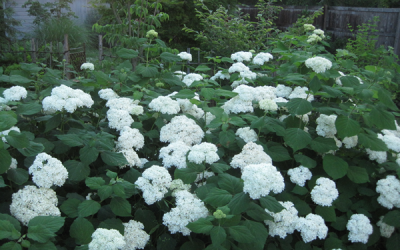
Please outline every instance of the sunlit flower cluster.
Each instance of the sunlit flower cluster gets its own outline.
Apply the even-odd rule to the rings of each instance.
[[[230,77],[229,73],[223,73],[222,70],[219,70],[214,76],[209,79],[214,80],[220,79],[222,80],[226,79],[229,80],[230,78]]]
[[[0,103],[3,102],[5,103],[11,101],[18,101],[27,97],[27,91],[24,87],[18,86],[14,86],[12,87],[7,89],[3,91],[4,101],[0,101]]]
[[[206,142],[204,142],[197,145],[195,145],[191,148],[189,153],[188,156],[188,160],[193,163],[200,164],[204,162],[210,164],[214,163],[220,159],[217,153],[217,148],[214,144]]]
[[[167,96],[159,96],[151,101],[149,104],[149,108],[153,110],[154,111],[160,112],[163,114],[170,114],[168,115],[177,114],[180,110],[180,106],[178,102],[174,100]]]
[[[93,233],[91,237],[92,237],[92,241],[89,243],[88,248],[90,250],[114,250],[123,249],[123,248],[126,244],[124,237],[118,230],[113,229],[97,228]]]
[[[204,132],[195,122],[195,121],[183,115],[179,116],[172,118],[171,122],[162,127],[160,131],[160,141],[172,143],[173,142],[182,141],[188,145],[199,144],[204,136]]]
[[[310,102],[314,100],[314,96],[312,94],[308,93],[306,93],[310,90],[306,87],[302,87],[298,86],[296,87],[295,87],[288,97],[290,99],[298,98],[305,99]]]
[[[267,62],[271,59],[273,59],[273,56],[269,53],[267,53],[261,52],[257,54],[253,59],[253,63],[258,65],[262,65],[266,62]]]
[[[335,182],[329,179],[324,177],[319,177],[316,182],[316,186],[312,189],[311,193],[311,199],[317,204],[321,206],[331,206],[333,201],[336,200],[339,195]]]
[[[192,61],[192,55],[189,53],[185,52],[181,52],[177,55],[183,60]]]
[[[346,227],[349,232],[348,239],[353,243],[360,242],[365,244],[368,242],[369,234],[370,236],[373,232],[373,228],[368,217],[362,214],[353,214],[347,224]]]
[[[98,92],[98,94],[101,99],[108,100],[120,97],[115,93],[112,89],[108,88],[105,89],[103,89]]]
[[[32,176],[32,180],[38,187],[42,187],[49,188],[54,185],[58,186],[62,186],[65,182],[68,177],[68,173],[67,169],[63,166],[62,162],[56,158],[54,158],[49,155],[45,153],[39,153],[36,157],[33,163],[29,168],[29,172]]]
[[[164,168],[169,168],[173,166],[174,166],[179,169],[181,168],[185,168],[187,167],[186,162],[186,155],[188,151],[192,148],[182,141],[171,142],[168,146],[160,148],[159,158],[163,159],[162,160]]]
[[[143,106],[138,105],[139,101],[124,97],[119,98],[112,98],[107,101],[106,105],[109,109],[107,112],[107,118],[109,122],[109,127],[118,130],[120,130],[126,126],[130,127],[134,121],[131,115],[139,115],[143,113]]]
[[[123,250],[127,250],[144,249],[146,245],[150,238],[150,235],[145,232],[144,229],[144,225],[140,222],[133,220],[131,220],[127,223],[123,223],[124,227],[124,239],[126,243],[126,245],[121,249]]]
[[[316,120],[317,125],[316,130],[317,134],[323,137],[330,138],[332,138],[337,132],[336,128],[335,123],[337,116],[332,114],[333,115],[329,115],[321,114]]]
[[[318,238],[322,240],[326,238],[328,232],[328,228],[325,224],[325,222],[323,218],[319,215],[309,213],[304,219],[304,217],[300,217],[297,221],[296,228],[300,233],[304,242],[307,243],[314,240]]]
[[[327,59],[322,57],[316,56],[317,57],[310,58],[305,61],[305,63],[306,67],[311,68],[312,68],[313,71],[317,73],[323,73],[327,70],[329,70],[332,66],[332,62]]]
[[[243,169],[247,166],[251,164],[261,164],[263,163],[268,164],[272,164],[272,160],[270,156],[264,152],[263,147],[260,145],[256,144],[253,142],[248,142],[243,148],[241,152],[233,157],[231,162],[230,165],[234,168],[240,168],[243,172]]]
[[[250,61],[252,57],[252,53],[250,52],[246,52],[241,51],[237,52],[233,54],[231,54],[231,59],[238,62],[249,61]]]
[[[199,81],[203,80],[203,77],[199,74],[194,73],[190,73],[186,75],[183,78],[182,82],[186,84],[186,86],[190,87],[194,81]]]
[[[82,70],[89,70],[93,71],[94,69],[94,64],[92,63],[83,63],[80,68]]]
[[[288,174],[290,177],[291,182],[303,187],[304,186],[306,181],[311,179],[312,175],[311,171],[307,168],[303,166],[301,166],[291,169],[288,170]]]
[[[245,141],[246,143],[251,142],[257,141],[258,138],[256,132],[252,129],[249,127],[238,128],[235,134]]]
[[[396,177],[392,175],[388,175],[385,179],[380,179],[377,183],[376,192],[380,194],[380,195],[377,200],[381,205],[389,209],[391,209],[394,207],[400,208],[400,182]]]

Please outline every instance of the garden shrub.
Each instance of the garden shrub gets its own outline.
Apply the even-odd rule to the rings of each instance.
[[[172,249],[397,249],[400,235],[400,183],[399,179],[400,129],[397,123],[398,109],[382,78],[377,77],[374,64],[361,69],[350,59],[343,60],[343,51],[333,54],[328,53],[322,43],[325,34],[311,25],[304,25],[301,35],[284,32],[263,51],[237,51],[220,59],[227,67],[210,76],[210,67],[201,64],[190,74],[185,73],[190,55],[165,49],[165,45],[155,39],[156,31],[148,32],[143,50],[143,57],[134,70],[130,60],[139,56],[139,51],[129,48],[119,48],[116,53],[119,58],[111,71],[103,72],[87,64],[81,77],[71,80],[64,79],[62,72],[34,64],[21,64],[21,69],[13,74],[0,76],[0,82],[13,86],[1,89],[0,110],[0,185],[2,194],[0,209],[0,238],[3,249]]]

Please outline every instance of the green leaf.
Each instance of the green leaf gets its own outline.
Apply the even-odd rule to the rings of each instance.
[[[341,249],[342,247],[342,241],[340,239],[332,237],[327,238],[324,242],[324,249]]]
[[[147,132],[144,134],[144,135],[148,137],[153,139],[155,138],[159,138],[159,131],[157,130],[151,130]]]
[[[104,185],[106,186],[101,186],[98,190],[98,194],[101,200],[102,201],[108,198],[112,195],[113,191],[113,190],[112,186]]]
[[[136,68],[136,72],[144,77],[148,77],[150,78],[155,77],[158,73],[158,69],[155,67],[151,67],[153,66],[146,67],[142,65],[141,65]]]
[[[304,195],[308,193],[309,192],[307,188],[296,185],[291,192],[299,195]]]
[[[295,151],[296,151],[305,147],[309,144],[312,140],[311,136],[306,132],[305,131],[298,128],[288,128],[290,129],[286,129],[284,139],[285,143],[289,145]]]
[[[359,133],[361,134],[358,134],[358,140],[359,144],[374,151],[388,151],[388,149],[385,143],[376,136],[368,134],[363,133]]]
[[[189,184],[193,183],[196,179],[197,178],[197,174],[200,173],[198,170],[189,168],[184,168],[180,169],[175,169],[174,175],[175,179],[181,179],[185,184]]]
[[[7,172],[7,178],[15,183],[19,185],[21,185],[28,181],[29,177],[29,174],[27,170],[19,168],[15,169],[9,169]]]
[[[165,62],[174,62],[181,61],[181,58],[178,56],[168,52],[164,52],[160,54],[161,59]]]
[[[391,113],[383,109],[382,109],[375,106],[371,109],[369,121],[373,124],[379,129],[383,129],[396,130],[395,119],[394,115]]]
[[[130,204],[126,199],[119,197],[115,197],[111,199],[110,206],[113,213],[118,216],[126,217],[130,217],[131,215],[131,208],[132,208]]]
[[[149,232],[150,232],[150,230],[158,225],[157,219],[156,218],[153,212],[149,210],[144,210],[140,208],[138,209],[137,209],[134,215],[134,219],[139,222],[143,223],[144,226],[146,231]]]
[[[123,59],[130,59],[135,58],[137,57],[139,53],[136,51],[131,49],[121,48],[123,49],[119,49],[116,53],[117,55]]]
[[[198,71],[202,72],[206,72],[211,70],[212,69],[205,65],[198,65],[200,66],[196,67],[195,72],[199,72]]]
[[[250,202],[249,207],[246,211],[246,214],[254,220],[263,222],[266,220],[273,220],[273,217],[266,212],[262,207],[258,205],[253,202]]]
[[[0,176],[0,188],[8,186],[4,183],[4,180],[2,176]]]
[[[353,88],[359,86],[360,84],[360,82],[356,77],[352,76],[342,76],[341,75],[340,80],[342,83],[344,87],[349,87]]]
[[[314,76],[312,80],[310,81],[309,86],[310,90],[314,93],[317,93],[319,89],[320,89],[322,84],[321,83],[321,82],[317,76]]]
[[[335,180],[341,178],[346,175],[348,170],[348,166],[347,162],[342,159],[342,158],[332,155],[329,154],[324,156],[323,161],[323,168],[327,174]]]
[[[268,231],[265,226],[264,223],[257,222],[249,220],[245,220],[243,224],[245,226],[251,231],[251,234],[255,237],[255,241],[250,243],[244,244],[243,243],[244,249],[242,246],[242,249],[263,250],[268,236]]]
[[[338,148],[334,139],[333,138],[329,138],[317,137],[312,141],[310,145],[313,150],[319,153],[325,153],[331,150],[337,150]]]
[[[205,218],[201,218],[194,222],[190,222],[186,227],[188,228],[195,233],[209,234],[210,232],[213,228],[214,227],[210,221]]]
[[[31,156],[35,156],[40,153],[45,149],[43,145],[40,143],[36,143],[32,141],[30,141],[29,144],[29,146],[24,148],[18,148],[18,151],[22,154],[27,157]]]
[[[111,219],[107,219],[101,222],[98,227],[101,228],[109,229],[113,229],[118,230],[123,236],[124,234],[124,226],[121,220],[120,219],[112,218]]]
[[[104,162],[105,163],[110,166],[120,166],[127,165],[128,163],[126,159],[122,153],[113,152],[109,151],[104,151],[102,152],[101,153],[101,157]]]
[[[68,179],[72,181],[81,181],[88,177],[90,173],[90,168],[86,165],[81,162],[80,162],[73,160],[69,160],[63,163],[68,172]]]
[[[387,240],[386,245],[386,250],[398,250],[400,247],[400,234],[396,233],[398,232],[393,232],[395,233]]]
[[[23,86],[33,81],[32,79],[29,79],[20,75],[11,75],[10,78],[10,83],[11,83],[15,85],[21,85]]]
[[[0,220],[9,221],[14,227],[17,231],[21,231],[21,226],[19,221],[12,216],[7,214],[0,214]]]
[[[280,53],[287,52],[290,50],[280,41],[278,41],[276,45],[277,45],[277,48],[273,49],[272,52],[273,53]]]
[[[81,202],[78,207],[78,216],[81,217],[85,217],[96,214],[98,212],[101,207],[101,206],[98,202],[91,200],[86,200],[82,202]]]
[[[211,164],[211,170],[216,173],[221,174],[231,168],[229,165],[220,163],[215,163]]]
[[[256,240],[249,229],[245,226],[232,226],[228,228],[228,231],[232,238],[238,242],[243,243],[250,243]]]
[[[56,135],[56,137],[60,140],[66,145],[71,147],[80,146],[84,146],[83,141],[79,135],[75,134],[66,134],[64,135]]]
[[[16,242],[8,242],[4,244],[0,247],[0,250],[22,250],[22,248],[20,244]]]
[[[398,109],[396,105],[393,101],[392,98],[392,94],[388,91],[383,88],[380,88],[378,92],[378,99],[389,108],[397,111]]]
[[[10,111],[0,111],[0,131],[8,130],[9,129],[17,123],[16,115],[14,112]]]
[[[194,97],[195,95],[195,94],[192,90],[186,89],[182,89],[184,90],[181,90],[176,94],[172,96],[173,98],[186,99],[190,99]]]
[[[64,225],[65,218],[64,217],[52,216],[37,216],[30,220],[28,226],[28,235],[27,233],[28,238],[35,240],[41,243],[45,243],[51,239],[52,238],[56,236],[56,232]]]
[[[400,211],[398,210],[393,210],[395,211],[391,211],[386,214],[383,219],[383,222],[391,226],[393,226],[399,228],[400,226]]]
[[[57,114],[51,118],[50,119],[46,121],[45,130],[44,132],[48,132],[48,131],[52,130],[57,127],[61,124],[61,118],[62,118],[61,114]]]
[[[75,239],[77,244],[89,244],[92,240],[91,236],[95,230],[91,222],[84,218],[78,217],[80,218],[75,219],[73,223],[71,224],[69,232],[71,237]]]
[[[229,201],[228,206],[231,210],[231,213],[234,215],[239,214],[245,211],[246,211],[249,206],[250,202],[251,201],[249,195],[246,193],[242,192],[234,195],[230,202]]]
[[[315,213],[321,216],[325,221],[330,222],[336,222],[336,218],[335,209],[333,206],[325,207],[327,206],[317,206],[315,210]]]
[[[369,177],[368,173],[365,168],[358,167],[354,166],[350,166],[347,173],[347,177],[352,181],[355,183],[359,184],[369,182]]]
[[[45,243],[40,243],[36,242],[32,243],[30,247],[29,246],[29,250],[57,250],[57,247],[55,246],[53,242],[49,241]]]
[[[61,211],[67,215],[68,217],[73,218],[78,217],[78,207],[81,202],[80,200],[74,198],[70,198],[63,202],[63,203],[60,207]]]
[[[19,115],[31,115],[35,114],[40,113],[42,109],[42,105],[41,105],[37,103],[30,103],[26,104],[22,104],[18,105],[16,112]]]
[[[88,177],[90,178],[86,178],[85,183],[88,187],[95,190],[100,188],[101,186],[105,184],[105,180],[103,178],[99,177]]]
[[[229,192],[233,195],[243,192],[243,185],[244,187],[243,181],[239,178],[233,176],[229,174],[219,174],[218,177],[219,178],[218,183],[219,187]]]
[[[229,97],[232,98],[238,95],[238,93],[227,90],[221,89],[216,89],[215,92],[216,95],[221,97],[221,96],[225,97]]]
[[[176,245],[177,243],[175,239],[169,234],[167,233],[163,233],[157,240],[157,250],[174,250],[176,249]]]
[[[123,186],[118,184],[114,184],[112,187],[113,189],[113,193],[117,196],[124,198],[126,198],[125,195],[126,197],[125,193],[124,188]]]
[[[226,131],[221,131],[219,134],[219,142],[225,147],[229,148],[230,144],[234,143],[236,138],[235,135],[235,133],[230,130]]]
[[[214,97],[215,93],[214,89],[210,88],[202,88],[200,92],[200,95],[204,97],[206,101],[207,100],[211,100]]]
[[[123,179],[130,182],[131,183],[135,183],[138,178],[142,175],[138,170],[132,168],[128,171],[127,171],[123,177]]]
[[[19,239],[21,235],[20,233],[14,226],[10,221],[6,220],[0,220],[0,240],[6,239],[13,240]]]
[[[286,106],[291,114],[296,115],[302,115],[306,114],[311,111],[312,111],[312,106],[310,102],[304,99],[300,98],[292,98],[286,105]]]
[[[232,198],[232,196],[228,191],[217,188],[214,188],[209,192],[207,196],[204,200],[206,203],[211,205],[215,207],[221,207],[228,204]]]
[[[346,116],[340,115],[336,118],[335,124],[339,137],[343,139],[343,138],[348,137],[354,136],[359,134],[360,130],[360,126],[358,122]]]
[[[242,127],[248,124],[242,119],[240,117],[234,116],[235,117],[231,117],[228,122],[231,124],[232,124],[238,127]]]
[[[11,164],[12,160],[12,158],[8,151],[4,149],[0,149],[0,174],[2,174],[6,172],[9,168]]]
[[[25,134],[22,134],[16,131],[10,131],[5,137],[7,141],[7,143],[16,148],[25,148],[29,146],[29,141]]]
[[[265,150],[265,151],[272,159],[273,161],[280,162],[292,159],[288,151],[285,147],[281,146],[272,146]]]
[[[215,245],[219,245],[223,243],[226,239],[227,235],[225,230],[224,228],[220,226],[215,226],[210,232],[211,239],[213,244]]]
[[[262,197],[259,199],[261,206],[269,210],[270,212],[277,213],[283,210],[284,208],[274,197],[270,196],[264,196],[266,197]]]

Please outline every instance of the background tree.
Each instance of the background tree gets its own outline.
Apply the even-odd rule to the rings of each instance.
[[[13,1],[0,0],[0,42],[8,41],[10,44],[11,40],[9,39],[14,38],[18,31],[15,27],[15,26],[19,26],[20,22],[13,17],[14,11],[13,6],[15,6],[15,2]]]

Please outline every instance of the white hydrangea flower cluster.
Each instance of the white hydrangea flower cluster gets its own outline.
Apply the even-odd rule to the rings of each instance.
[[[8,170],[12,169],[16,169],[18,164],[17,160],[14,158],[12,158],[11,161],[11,163],[8,169]]]
[[[266,62],[267,62],[271,59],[273,59],[273,57],[270,53],[260,52],[260,53],[256,55],[253,59],[253,63],[258,65],[262,65]]]
[[[252,79],[250,80],[255,80],[257,78],[257,74],[249,70],[250,71],[244,71],[240,72],[239,79],[239,80],[234,81],[231,85],[231,86],[233,89],[242,84],[246,84],[249,82],[244,78]]]
[[[400,136],[398,131],[396,130],[388,130],[384,129],[386,130],[382,130],[383,136],[382,134],[378,134],[378,138],[382,140],[387,146],[390,149],[398,153],[400,153]]]
[[[144,137],[140,132],[138,129],[132,128],[125,126],[120,131],[120,135],[117,142],[116,147],[122,149],[134,148],[137,150],[143,148],[144,144]]]
[[[194,120],[193,120],[183,115],[181,116],[176,116],[170,120],[171,122],[162,127],[160,131],[160,141],[172,143],[173,142],[181,141],[185,143],[190,146],[195,144],[199,144],[202,140],[204,136],[204,133],[200,126],[197,125]]]
[[[344,138],[342,142],[344,143],[346,149],[347,148],[351,148],[355,147],[358,143],[358,137],[356,134],[355,136],[347,137]]]
[[[228,80],[230,79],[230,77],[229,73],[223,73],[222,70],[219,70],[214,76],[209,79],[214,80],[220,79],[223,80],[225,79]]]
[[[80,68],[82,70],[89,70],[93,71],[94,69],[94,64],[92,63],[83,63]]]
[[[395,231],[395,227],[393,226],[391,226],[383,222],[383,220],[384,216],[381,216],[379,221],[377,222],[377,226],[379,226],[381,235],[382,236],[386,238],[390,238],[394,231]]]
[[[313,32],[313,34],[309,36],[307,41],[308,43],[312,43],[321,41],[325,38],[324,31],[320,29],[315,29]]]
[[[315,30],[315,26],[314,26],[311,24],[304,24],[304,26],[303,26],[305,31],[311,31]]]
[[[253,142],[257,141],[258,137],[256,132],[252,129],[249,127],[242,127],[244,128],[240,128],[236,131],[235,135],[239,136],[242,139],[247,143],[249,142]]]
[[[168,227],[168,230],[173,234],[180,232],[185,236],[189,235],[191,231],[186,227],[188,223],[196,221],[200,218],[204,218],[208,216],[208,211],[204,204],[204,202],[199,199],[193,194],[192,194],[186,190],[180,190],[175,193],[176,207],[172,208],[170,212],[164,214],[163,219],[163,224]]]
[[[170,168],[170,167],[174,166],[179,169],[188,167],[187,166],[186,161],[186,156],[187,152],[192,148],[182,141],[171,142],[168,146],[160,148],[159,158],[162,158],[163,166],[166,168]]]
[[[54,185],[58,186],[62,186],[65,182],[68,177],[68,173],[67,169],[63,166],[62,162],[57,159],[52,157],[45,153],[39,153],[36,157],[33,163],[29,169],[29,174],[32,174],[32,181],[39,187],[49,188]]]
[[[376,160],[377,162],[377,163],[381,164],[387,161],[387,152],[385,151],[374,151],[368,148],[366,148],[366,151],[371,161]]]
[[[5,137],[6,136],[12,131],[16,131],[16,132],[20,133],[20,129],[18,127],[14,126],[9,129],[4,131],[2,131],[0,133],[0,137],[1,137],[3,142],[6,143],[7,143],[7,141]]]
[[[305,64],[307,68],[311,68],[314,72],[319,73],[323,73],[327,70],[329,70],[332,66],[332,62],[327,59],[322,57],[316,56],[317,57],[310,58],[305,61]]]
[[[396,177],[392,175],[388,175],[385,179],[380,179],[377,183],[376,192],[380,194],[380,195],[377,200],[381,205],[389,209],[391,209],[394,207],[400,208],[400,182]]]
[[[248,165],[242,170],[242,174],[241,178],[244,182],[243,192],[248,193],[251,199],[258,199],[269,194],[271,191],[275,193],[281,193],[284,189],[285,185],[283,177],[276,167],[269,163],[263,163],[261,164],[256,164]]]
[[[44,112],[51,114],[57,111],[61,111],[65,109],[67,112],[72,113],[79,107],[85,107],[90,108],[94,103],[90,95],[86,93],[79,89],[73,89],[65,85],[61,85],[52,89],[51,95],[44,98],[42,102],[42,105]]]
[[[328,116],[329,115],[321,114],[316,120],[317,125],[316,130],[317,134],[323,137],[328,138],[333,138],[334,136],[337,132],[336,128],[335,123],[337,117],[338,116],[333,114]]]
[[[299,186],[304,187],[306,181],[311,179],[312,178],[312,174],[310,170],[307,168],[301,165],[301,166],[287,170],[289,171],[287,172],[290,177],[291,182],[296,184]]]
[[[368,242],[369,234],[370,236],[373,232],[373,228],[368,217],[362,214],[353,214],[347,224],[346,227],[349,231],[348,239],[353,243],[360,242],[365,244]]]
[[[328,232],[328,228],[325,224],[325,222],[323,218],[319,215],[309,213],[305,218],[301,217],[297,220],[296,229],[297,230],[301,233],[302,238],[305,243],[307,243],[316,239],[317,238],[321,239],[321,240],[326,238]]]
[[[288,97],[290,99],[298,98],[305,99],[310,102],[314,100],[314,96],[311,94],[307,94],[306,92],[310,90],[306,87],[303,87],[297,86],[290,94]]]
[[[181,52],[177,55],[183,60],[192,61],[192,55],[189,53],[185,52]]]
[[[279,108],[278,107],[275,101],[270,99],[264,99],[260,101],[259,104],[260,109],[264,110],[266,112],[271,111],[275,111]]]
[[[18,86],[13,86],[3,91],[3,92],[4,100],[2,101],[0,100],[0,103],[6,103],[10,101],[18,101],[27,97],[27,91],[24,87]],[[0,97],[0,99],[3,99],[3,98]]]
[[[99,97],[104,100],[108,100],[116,98],[119,98],[118,94],[113,91],[112,89],[108,88],[104,89],[103,89],[98,92]]]
[[[149,104],[149,108],[153,110],[154,111],[160,112],[163,114],[170,114],[168,115],[177,114],[180,110],[180,106],[178,102],[179,101],[176,101],[167,96],[159,96],[151,101]]]
[[[199,81],[203,80],[203,76],[202,76],[199,74],[194,73],[190,73],[186,75],[183,78],[182,82],[186,84],[187,88],[188,86],[189,88],[194,81]]]
[[[287,234],[292,234],[296,228],[297,220],[299,219],[298,212],[293,203],[289,201],[284,202],[278,201],[284,208],[283,210],[277,213],[270,212],[267,208],[265,211],[273,217],[275,221],[264,220],[265,224],[269,226],[269,236],[278,236],[283,239],[286,238]]]
[[[244,64],[242,62],[239,62],[232,64],[228,70],[229,73],[239,72],[239,73],[241,72],[250,71],[249,67],[248,67]]]
[[[204,162],[210,164],[212,164],[220,159],[220,158],[217,153],[217,148],[214,144],[206,142],[204,142],[197,145],[195,145],[191,148],[189,153],[188,156],[188,160],[193,163],[200,164]]]
[[[117,130],[121,130],[126,126],[130,127],[134,121],[131,115],[138,115],[143,114],[143,106],[138,105],[139,101],[124,97],[119,98],[112,98],[107,101],[106,105],[109,109],[107,112],[107,118],[109,122],[109,127]]]
[[[91,237],[92,237],[92,241],[89,243],[88,248],[90,250],[114,250],[123,249],[126,244],[124,237],[118,230],[112,229],[97,228],[93,233]]]
[[[179,99],[178,97],[177,101],[179,104],[181,111],[185,114],[189,114],[193,116],[197,119],[199,119],[203,117],[204,115],[204,111],[201,109],[195,104],[191,103],[189,99]]]
[[[133,148],[118,148],[117,151],[118,152],[123,154],[128,163],[127,165],[123,165],[119,166],[120,168],[121,169],[122,169],[128,166],[132,168],[132,167],[136,166],[140,168],[142,168],[144,164],[137,154]],[[144,160],[146,160],[147,159],[142,159]]]
[[[175,194],[177,191],[184,190],[190,191],[191,187],[191,185],[189,184],[184,184],[182,180],[180,179],[174,179],[171,183],[170,187],[168,188],[172,191],[172,196],[175,196]]]
[[[186,74],[186,72],[180,71],[175,71],[174,74],[181,80],[183,80],[183,78]]]
[[[205,184],[207,179],[213,176],[215,176],[214,172],[208,171],[204,171],[201,173],[197,174],[196,180],[194,182],[198,187],[203,185]]]
[[[337,199],[339,195],[335,182],[329,179],[324,177],[319,177],[316,182],[316,185],[312,190],[310,194],[313,201],[315,203],[322,206],[331,206],[333,201]]]
[[[126,245],[121,249],[124,250],[129,250],[144,249],[146,245],[150,238],[150,235],[145,232],[144,229],[144,225],[140,222],[133,220],[131,220],[127,223],[123,223],[124,227],[124,239],[126,243]]]
[[[163,167],[158,166],[154,165],[143,172],[141,177],[139,177],[135,183],[139,189],[143,191],[143,197],[147,205],[152,205],[157,201],[161,200],[168,191],[168,189],[171,185],[172,179],[168,171]]]
[[[292,92],[293,91],[291,87],[283,85],[284,84],[278,84],[275,89],[275,93],[277,97],[280,97],[289,98],[289,97]]]
[[[243,148],[241,152],[233,157],[231,162],[230,165],[234,168],[239,168],[243,171],[245,167],[251,164],[272,164],[272,160],[270,156],[264,152],[263,147],[253,142],[248,142]]]
[[[252,53],[250,52],[238,51],[240,52],[237,52],[233,54],[231,54],[231,59],[238,62],[249,61],[250,61],[252,57]]]
[[[55,191],[51,189],[47,188],[38,188],[32,185],[28,185],[21,189],[12,195],[12,202],[10,206],[10,213],[17,219],[26,226],[27,226],[30,220],[37,216],[61,216],[61,212],[57,207],[58,203],[58,199]]]

